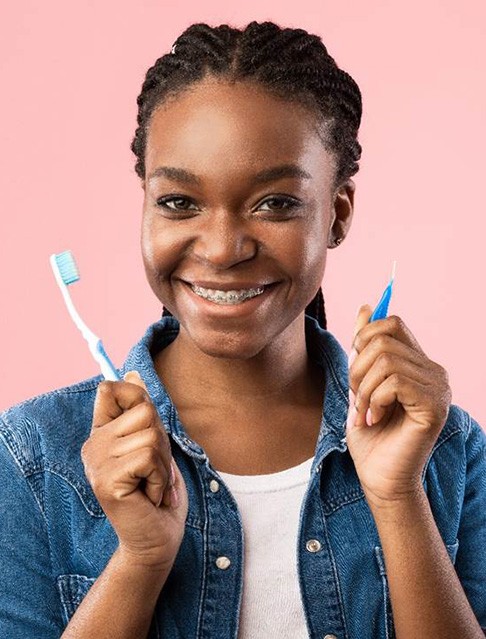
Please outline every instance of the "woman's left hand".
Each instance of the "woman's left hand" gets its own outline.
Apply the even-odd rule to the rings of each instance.
[[[426,356],[415,338],[400,317],[394,316],[368,323],[373,310],[369,305],[362,305],[356,321],[353,347],[357,354],[351,352],[349,368],[350,392],[350,409],[346,432],[346,440],[362,487],[370,506],[380,507],[414,496],[421,487],[421,475],[426,461],[447,418],[452,397],[447,371]],[[367,412],[370,423],[370,414],[374,425],[368,426],[366,420]],[[358,411],[352,411],[354,404]]]

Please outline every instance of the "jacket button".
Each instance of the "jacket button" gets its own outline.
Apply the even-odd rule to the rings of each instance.
[[[339,639],[335,636],[337,635],[331,634],[326,634],[324,637],[324,639]]]
[[[217,567],[223,570],[227,569],[230,566],[231,562],[229,558],[224,556],[221,556],[216,559],[216,563]]]
[[[318,552],[321,548],[321,543],[317,540],[315,539],[311,539],[306,542],[306,549],[310,552],[314,552],[312,553]],[[325,639],[332,639],[333,635],[329,635],[324,638]]]
[[[213,479],[210,482],[209,487],[211,492],[214,493],[218,492],[219,490],[219,482]]]

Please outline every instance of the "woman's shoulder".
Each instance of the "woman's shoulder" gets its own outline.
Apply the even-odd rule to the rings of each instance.
[[[0,438],[26,474],[47,463],[60,464],[68,464],[73,454],[78,455],[82,445],[89,436],[96,390],[103,377],[99,375],[73,384],[46,392],[22,401],[0,412]]]

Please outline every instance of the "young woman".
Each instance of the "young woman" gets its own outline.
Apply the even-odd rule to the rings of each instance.
[[[468,412],[452,404],[447,372],[427,356],[402,319],[395,316],[369,323],[372,308],[363,305],[357,318],[351,360],[327,328],[321,287],[328,251],[343,242],[352,222],[355,175],[361,151],[357,138],[361,115],[361,93],[350,75],[339,69],[319,38],[303,30],[253,22],[244,29],[192,24],[147,73],[139,99],[138,128],[132,145],[143,190],[142,254],[149,284],[164,308],[164,316],[150,327],[120,369],[123,381],[106,383],[100,376],[28,400],[1,413],[0,636],[16,639],[251,638],[398,639],[479,638],[486,623],[486,436]]]

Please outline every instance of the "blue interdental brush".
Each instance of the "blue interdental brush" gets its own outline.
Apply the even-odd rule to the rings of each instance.
[[[57,283],[61,291],[70,315],[76,325],[88,343],[91,353],[100,366],[102,374],[106,380],[117,381],[121,378],[106,352],[101,341],[86,325],[81,318],[76,310],[72,301],[67,287],[80,279],[80,275],[71,251],[65,251],[58,254],[52,254],[50,257],[50,263]]]
[[[394,280],[396,268],[396,259],[393,263],[391,279],[382,296],[378,304],[374,310],[369,320],[371,322],[379,319],[383,319],[387,317],[389,303],[391,298],[392,293],[392,289]]]

